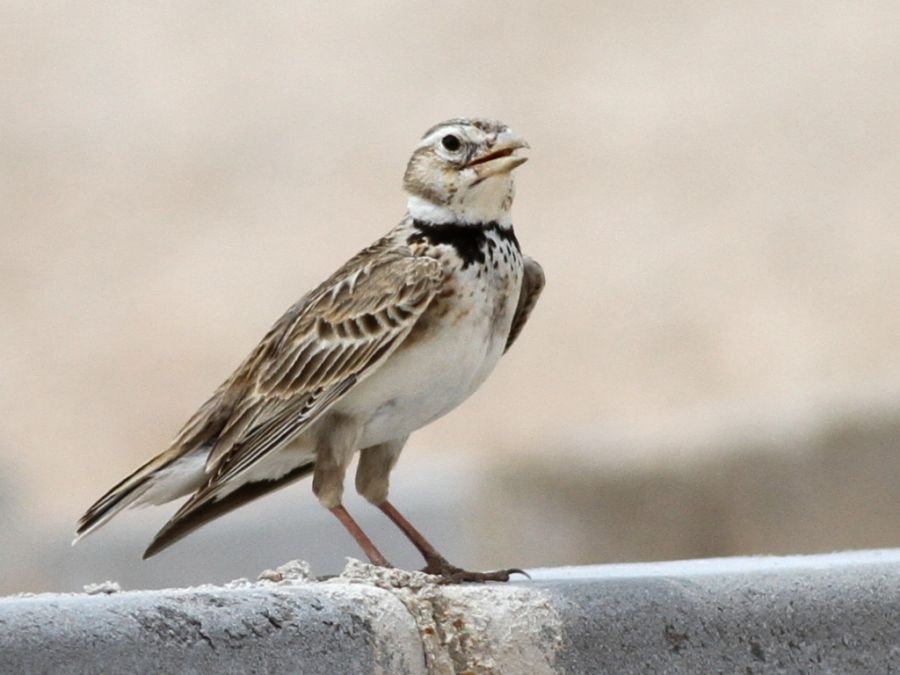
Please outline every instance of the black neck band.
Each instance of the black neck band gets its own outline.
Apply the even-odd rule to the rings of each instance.
[[[502,227],[495,221],[484,223],[463,224],[457,223],[445,223],[437,224],[415,219],[412,224],[416,231],[407,238],[409,244],[425,241],[433,245],[449,245],[454,247],[463,261],[463,269],[474,262],[485,263],[485,251],[487,246],[489,233],[494,233],[499,240],[508,242],[519,252],[520,247],[512,227]]]

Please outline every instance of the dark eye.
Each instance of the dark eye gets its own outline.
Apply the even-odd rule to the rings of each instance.
[[[448,134],[443,137],[441,141],[444,148],[452,152],[457,151],[461,146],[461,141],[457,136],[452,134]]]

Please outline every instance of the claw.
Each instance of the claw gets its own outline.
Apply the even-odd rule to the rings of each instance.
[[[484,583],[489,581],[502,582],[508,582],[512,574],[520,574],[530,579],[529,575],[523,570],[516,568],[505,569],[488,572],[471,572],[455,566],[443,559],[429,560],[426,567],[421,570],[422,572],[439,577],[438,583],[443,584],[474,583]]]

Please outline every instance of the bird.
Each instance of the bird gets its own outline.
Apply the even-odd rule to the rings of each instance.
[[[313,492],[323,506],[336,516],[373,565],[391,565],[342,504],[345,474],[355,454],[359,454],[354,487],[368,502],[383,511],[425,558],[423,571],[451,582],[507,581],[517,568],[475,573],[451,564],[388,500],[390,475],[411,433],[450,412],[475,392],[518,338],[546,283],[540,264],[523,254],[510,217],[514,191],[513,171],[527,160],[528,143],[501,121],[483,118],[454,118],[429,128],[413,150],[402,179],[408,208],[396,227],[352,258],[287,310],[233,373],[189,419],[165,451],[149,460],[99,498],[77,522],[74,544],[127,507],[163,503],[189,496],[153,539],[143,557],[155,555],[203,525],[247,503],[311,475]]]

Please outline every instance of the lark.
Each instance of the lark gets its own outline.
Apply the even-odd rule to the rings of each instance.
[[[335,515],[375,566],[390,564],[341,503],[346,470],[357,452],[356,491],[393,521],[425,558],[424,571],[450,582],[506,581],[515,569],[473,573],[450,564],[388,500],[390,474],[410,434],[457,407],[481,385],[519,336],[544,286],[544,273],[538,263],[522,254],[511,220],[514,186],[512,172],[527,160],[520,153],[530,146],[501,122],[477,118],[448,120],[427,130],[408,162],[403,183],[408,199],[406,215],[395,228],[351,259],[284,313],[237,369],[191,417],[168,448],[118,483],[89,508],[77,524],[76,542],[129,506],[164,503],[191,495],[153,539],[143,558],[156,554],[204,524],[255,499],[311,475],[313,493]]]

